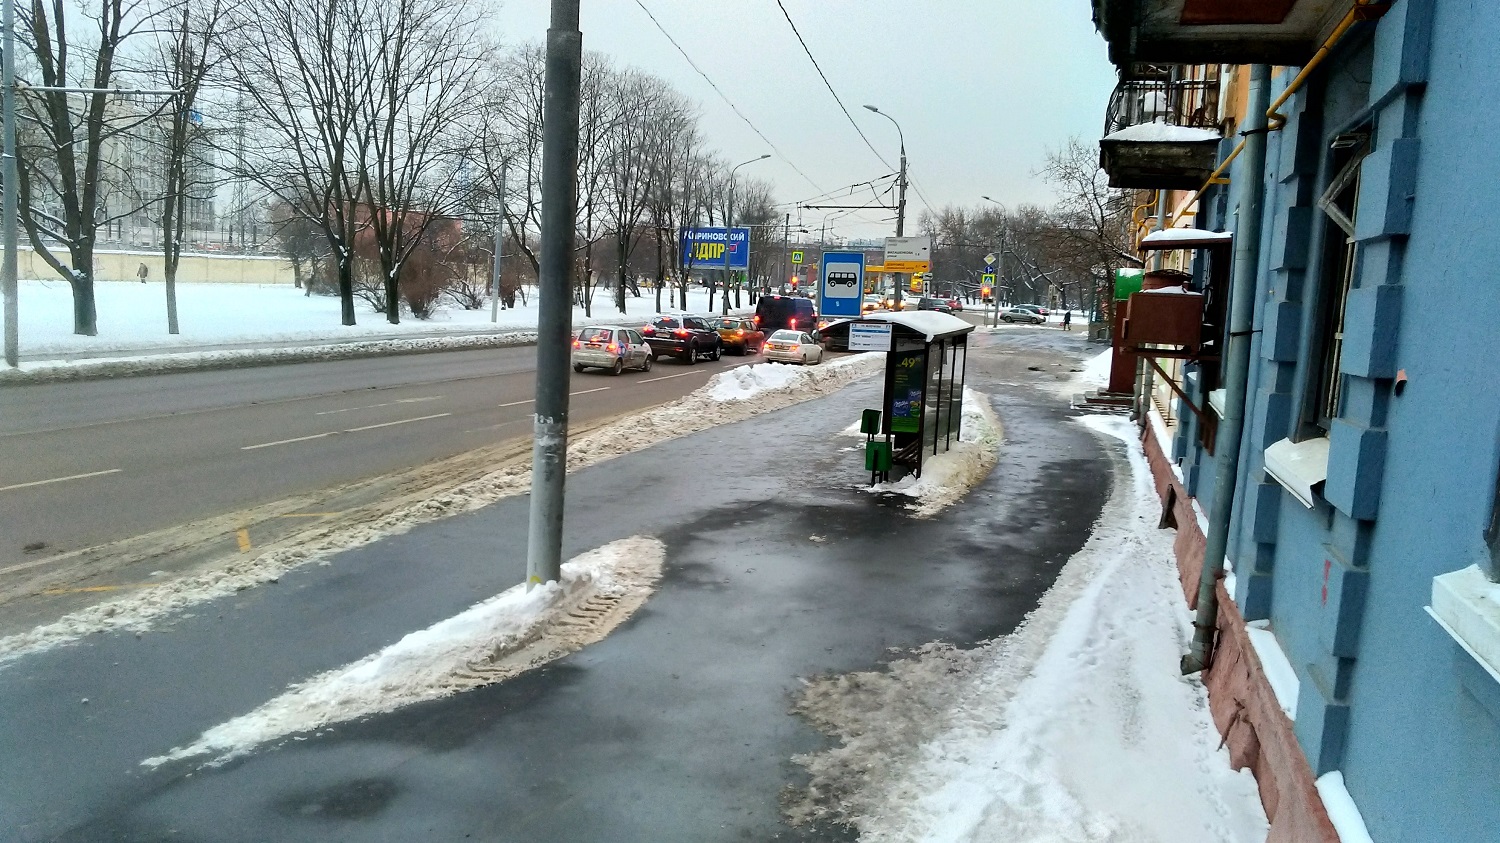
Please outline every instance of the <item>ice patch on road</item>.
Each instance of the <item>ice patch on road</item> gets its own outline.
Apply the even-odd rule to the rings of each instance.
[[[195,742],[141,762],[148,767],[212,754],[215,765],[249,752],[257,746],[292,735],[393,710],[496,682],[549,662],[601,639],[642,605],[660,578],[666,547],[657,539],[638,536],[620,540],[580,555],[562,566],[562,580],[528,589],[522,583],[455,616],[407,636],[376,654],[300,683],[254,711],[205,731]]]
[[[1088,417],[1079,423],[1124,443],[1129,463],[1116,471],[1110,498],[1084,547],[1066,563],[1056,582],[1016,631],[967,651],[934,642],[881,670],[813,680],[796,708],[840,743],[836,748],[796,759],[812,774],[809,787],[785,805],[792,822],[835,821],[854,825],[863,841],[1002,841],[1017,843],[1214,840],[1241,843],[1264,840],[1268,825],[1249,771],[1233,772],[1208,711],[1206,691],[1196,677],[1181,677],[1177,664],[1192,632],[1172,559],[1172,532],[1157,529],[1159,506],[1133,425],[1116,417]]]
[[[286,573],[310,562],[325,562],[335,554],[405,532],[419,525],[481,508],[501,499],[531,491],[531,468],[513,464],[362,524],[340,526],[312,541],[297,546],[271,547],[250,558],[238,558],[223,568],[193,574],[71,613],[52,623],[0,639],[0,667],[17,657],[71,642],[95,632],[120,631],[145,632],[161,620],[194,605],[278,580]],[[713,381],[686,396],[591,430],[569,442],[567,464],[571,472],[672,439],[741,420],[834,392],[857,379],[881,370],[884,354],[868,353],[838,358],[825,365],[793,368],[798,378],[782,387],[758,392],[756,401],[718,401],[708,394]]]
[[[987,396],[965,387],[964,391],[960,438],[947,452],[923,458],[921,478],[907,476],[897,481],[857,487],[875,493],[904,495],[914,499],[907,507],[918,518],[930,517],[960,499],[992,470],[998,458],[998,447],[1003,435],[1002,425],[990,407]]]

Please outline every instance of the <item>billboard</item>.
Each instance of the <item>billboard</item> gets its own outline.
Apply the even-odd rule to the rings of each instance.
[[[684,228],[680,229],[680,242],[683,267],[707,269],[722,268],[724,263],[725,227]],[[748,270],[750,227],[735,227],[729,239],[729,265],[731,269]]]

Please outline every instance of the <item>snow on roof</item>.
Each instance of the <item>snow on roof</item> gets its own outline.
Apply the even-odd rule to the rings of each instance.
[[[1171,228],[1152,232],[1142,239],[1141,248],[1161,248],[1181,246],[1187,248],[1194,248],[1219,244],[1230,244],[1234,235],[1230,232],[1217,232],[1193,228]]]
[[[1169,125],[1164,123],[1144,123],[1131,126],[1105,136],[1102,141],[1137,142],[1189,143],[1221,140],[1222,137],[1218,131]]]
[[[923,335],[929,342],[937,337],[968,333],[975,329],[974,325],[953,315],[934,311],[901,311],[897,312],[874,312],[866,314],[857,320],[852,319],[847,321],[882,321],[900,325]]]

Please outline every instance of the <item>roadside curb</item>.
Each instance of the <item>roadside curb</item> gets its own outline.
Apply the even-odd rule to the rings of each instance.
[[[535,345],[538,335],[533,329],[494,334],[365,341],[274,349],[249,349],[206,352],[171,353],[53,365],[38,364],[36,368],[0,370],[0,387],[150,375],[168,373],[241,368],[295,363]]]

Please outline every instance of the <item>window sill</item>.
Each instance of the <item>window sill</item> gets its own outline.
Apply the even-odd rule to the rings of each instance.
[[[1207,400],[1209,405],[1222,420],[1225,416],[1226,390],[1222,388],[1209,391]]]
[[[1491,677],[1500,683],[1500,584],[1490,581],[1476,565],[1464,569],[1435,577],[1432,586],[1431,605],[1425,609],[1450,636],[1482,666]]]
[[[1311,509],[1327,477],[1329,453],[1329,438],[1318,437],[1299,442],[1283,439],[1271,445],[1264,451],[1264,466],[1267,474],[1285,488],[1306,508]]]

